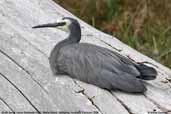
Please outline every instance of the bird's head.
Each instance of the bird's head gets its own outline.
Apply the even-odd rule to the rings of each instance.
[[[79,29],[80,31],[80,26],[77,20],[69,17],[65,17],[58,19],[56,22],[52,23],[45,24],[39,25],[32,27],[33,28],[43,28],[47,27],[56,28],[62,30],[66,32],[69,32],[74,29]]]

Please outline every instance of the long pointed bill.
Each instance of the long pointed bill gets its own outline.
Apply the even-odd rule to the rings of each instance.
[[[51,23],[39,25],[32,27],[33,28],[39,28],[52,27],[56,27],[65,25],[65,22],[61,22],[57,23]]]

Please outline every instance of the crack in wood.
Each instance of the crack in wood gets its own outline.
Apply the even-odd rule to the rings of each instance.
[[[109,44],[106,42],[100,39],[97,40],[99,40],[113,49],[119,52],[123,51],[120,49],[118,49],[114,47],[110,44]]]
[[[162,111],[169,111],[167,109],[161,106],[156,102],[147,96],[148,95],[143,94],[145,97],[146,98],[155,105],[158,107],[156,108],[158,108]]]
[[[91,98],[85,93],[85,89],[79,84],[76,82],[77,81],[73,79],[73,81],[78,87],[82,88],[82,90],[78,92],[75,93],[80,93],[86,97],[97,110],[102,114],[103,114],[101,110],[97,105],[97,104],[94,103],[93,99],[95,97],[94,95],[93,98],[92,98]]]
[[[0,96],[0,99],[10,110],[13,114],[15,114],[14,110],[13,110],[9,104],[2,98]]]
[[[16,62],[18,61],[16,61],[3,51],[1,49],[0,52],[1,53],[8,58],[20,68],[29,75],[34,82],[39,85],[42,90],[46,93],[48,94],[48,93],[44,87],[35,79],[33,78],[32,74],[18,63]]]
[[[135,113],[132,113],[130,108],[122,101],[115,95],[110,91],[109,91],[113,97],[115,97],[118,102],[129,112],[127,113],[133,114]]]
[[[171,82],[171,78],[169,77],[164,78],[169,82]]]
[[[37,113],[41,114],[39,110],[37,108],[29,99],[28,97],[27,99],[27,97],[17,86],[8,79],[5,75],[0,72],[0,75],[11,84],[14,88],[18,90],[19,92],[29,103],[37,112]]]

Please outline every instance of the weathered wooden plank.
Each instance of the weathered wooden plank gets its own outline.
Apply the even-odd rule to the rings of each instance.
[[[0,109],[3,109],[2,111],[14,111],[14,110],[18,112],[21,111],[35,111],[35,110],[29,103],[21,93],[20,95],[20,92],[12,85],[11,84],[6,78],[6,77],[1,74],[0,75],[0,97],[6,104],[7,106],[7,103],[9,107],[8,108],[8,110],[6,110],[7,108],[6,109],[4,108],[3,110],[4,105],[3,107],[2,104]]]
[[[15,87],[25,98],[36,111],[43,110],[56,110],[57,107],[55,106],[48,96],[45,91],[43,91],[33,79],[19,67],[15,64],[8,58],[4,54],[0,53],[0,58],[1,62],[0,67],[0,73],[4,75],[9,81],[10,79],[11,84],[15,84],[13,86],[15,85]],[[8,94],[10,94],[9,92]]]
[[[149,114],[150,112],[154,112],[154,111],[158,112],[162,112],[164,110],[162,110],[158,107],[154,103],[147,99],[146,98],[146,97],[140,94],[134,95],[136,94],[124,94],[121,92],[115,92],[117,91],[113,92],[113,95],[117,97],[116,98],[126,106],[128,110],[134,114]]]
[[[1,98],[0,99],[0,113],[6,112],[6,111],[11,112],[14,111],[10,108],[12,107],[9,107],[7,103]]]
[[[152,101],[164,110],[166,111],[168,111],[166,110],[171,111],[171,88],[165,89],[161,89],[154,86],[150,86],[149,84],[148,89],[148,90],[145,94],[146,97],[147,95],[148,99],[150,99]]]

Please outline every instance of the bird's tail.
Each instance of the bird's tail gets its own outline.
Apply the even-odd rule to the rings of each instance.
[[[154,80],[155,79],[157,75],[157,71],[153,68],[143,64],[140,64],[136,66],[140,73],[140,76],[136,77],[144,80]]]

